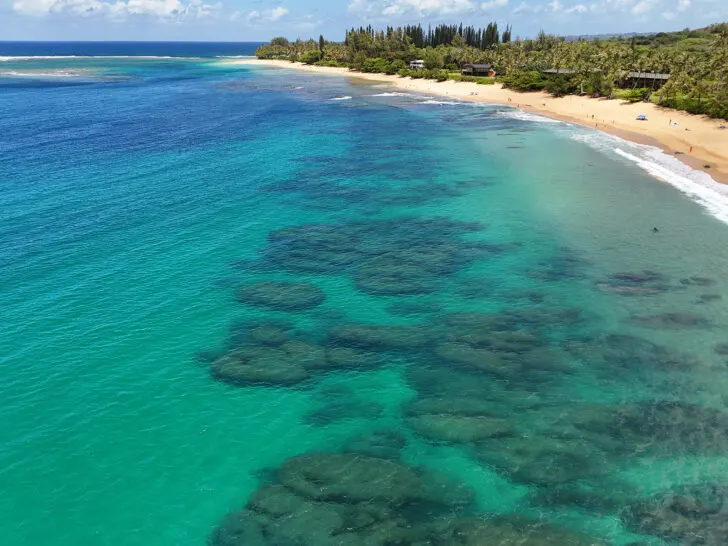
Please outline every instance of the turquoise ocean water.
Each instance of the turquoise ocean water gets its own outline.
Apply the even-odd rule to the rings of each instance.
[[[465,104],[394,92],[385,86],[339,77],[317,77],[289,70],[220,65],[220,60],[186,52],[184,58],[67,57],[54,59],[18,53],[0,59],[1,307],[0,531],[3,545],[41,545],[474,544],[724,544],[728,536],[722,504],[728,468],[728,283],[728,207],[722,190],[656,150],[503,107]]]

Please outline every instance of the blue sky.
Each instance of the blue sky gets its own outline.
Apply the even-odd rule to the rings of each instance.
[[[710,23],[728,20],[728,0],[271,0],[0,0],[0,40],[176,40],[251,41],[266,40],[275,35],[284,35],[291,38],[317,36],[322,32],[328,39],[341,40],[346,27],[362,24],[380,26],[389,24],[456,22],[483,26],[493,19],[503,26],[508,23],[513,26],[514,36],[531,37],[542,29],[552,33],[573,34],[668,30],[703,26]]]

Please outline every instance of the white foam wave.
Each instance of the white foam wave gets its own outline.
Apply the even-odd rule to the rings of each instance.
[[[614,154],[636,165],[652,176],[671,185],[700,205],[710,214],[717,219],[728,224],[728,187],[717,182],[706,173],[692,168],[675,157],[670,155],[655,147],[630,142],[614,136],[605,134],[577,134],[570,137],[574,140],[582,142],[603,153]]]
[[[343,101],[350,100],[353,98],[350,96],[343,96],[341,97],[337,97],[329,99],[329,100],[334,101]]]
[[[418,104],[427,105],[461,105],[465,104],[465,103],[454,101],[445,101],[430,99],[421,102]]]
[[[27,77],[50,78],[59,78],[78,77],[84,75],[79,73],[64,71],[43,72],[29,71],[25,72],[21,71],[11,71],[0,71],[0,77]]]
[[[31,60],[44,60],[67,59],[182,59],[198,59],[198,57],[184,57],[162,56],[138,56],[134,55],[118,56],[79,56],[71,55],[65,56],[60,55],[56,56],[0,56],[0,62],[22,61]]]
[[[510,109],[508,110],[502,110],[497,113],[501,116],[522,121],[541,123],[558,124],[562,124],[566,122],[543,116],[526,112],[516,109]]]
[[[372,95],[370,96],[377,97],[416,97],[418,96],[410,93],[400,92],[382,92],[384,93],[380,93]]]

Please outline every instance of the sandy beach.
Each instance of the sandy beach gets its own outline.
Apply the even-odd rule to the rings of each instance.
[[[250,59],[225,60],[225,64],[254,65],[302,70],[322,74],[346,75],[355,78],[385,83],[402,90],[455,98],[461,100],[509,105],[527,112],[537,113],[557,119],[590,127],[635,142],[659,147],[669,154],[674,154],[691,167],[705,172],[718,182],[728,183],[728,130],[719,129],[724,121],[660,107],[651,103],[630,104],[621,101],[574,96],[557,98],[545,93],[522,93],[504,89],[500,84],[488,85],[456,81],[437,82],[432,80],[405,78],[398,76],[353,72],[345,68],[321,67],[283,61]],[[636,119],[639,114],[646,114],[648,121],[640,121]]]

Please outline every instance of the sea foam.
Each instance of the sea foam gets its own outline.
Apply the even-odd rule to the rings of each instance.
[[[454,101],[443,101],[431,99],[422,102],[419,104],[426,105],[450,105],[454,106],[457,105],[466,104],[465,103]]]
[[[184,57],[162,56],[138,56],[134,55],[118,56],[79,56],[71,55],[65,56],[59,55],[57,56],[0,56],[0,62],[22,61],[35,60],[78,59],[174,59],[178,60],[193,59],[197,59],[200,57]]]
[[[500,116],[523,121],[539,123],[556,124],[563,124],[566,122],[544,116],[526,112],[517,109],[499,110],[498,115]]]
[[[675,157],[666,153],[657,147],[630,142],[614,136],[600,133],[601,134],[577,134],[570,137],[576,141],[582,142],[599,151],[608,154],[614,154],[636,165],[652,176],[671,185],[700,205],[710,214],[717,219],[728,224],[728,187],[717,182],[709,174],[692,168]]]
[[[400,92],[382,92],[384,93],[380,93],[371,95],[371,96],[376,97],[416,97],[418,96],[410,93]]]

